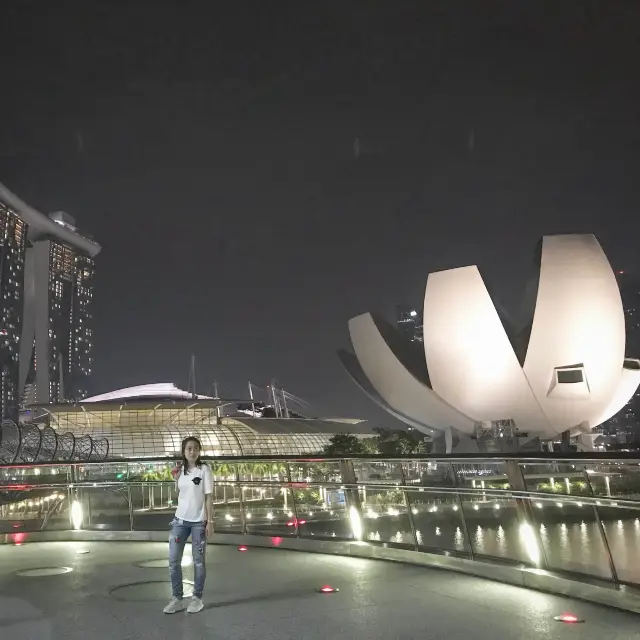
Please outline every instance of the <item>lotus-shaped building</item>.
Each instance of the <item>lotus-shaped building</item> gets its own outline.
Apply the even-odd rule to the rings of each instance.
[[[538,275],[527,293],[527,316],[522,328],[515,331],[493,301],[476,265],[432,273],[428,277],[424,302],[424,343],[408,343],[386,320],[367,312],[348,321],[354,353],[339,351],[340,358],[354,380],[374,400],[403,422],[429,433],[436,431],[473,435],[481,425],[510,423],[517,432],[546,440],[563,433],[586,434],[623,408],[640,384],[640,360],[625,356],[625,319],[618,284],[607,258],[594,235],[560,235],[544,237],[537,253]]]

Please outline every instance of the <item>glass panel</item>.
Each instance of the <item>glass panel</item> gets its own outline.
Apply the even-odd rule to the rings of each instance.
[[[603,523],[608,543],[619,580],[640,585],[640,507],[628,506],[621,506],[614,502],[609,502],[597,507],[598,513]]]
[[[236,481],[238,470],[236,464],[224,461],[222,462],[211,463],[211,468],[214,479],[214,481]]]
[[[295,482],[322,483],[340,483],[342,480],[340,462],[335,462],[294,463],[290,463],[291,480]]]
[[[584,472],[584,465],[571,463],[563,461],[555,461],[551,463],[526,463],[520,465],[525,479],[525,485],[529,491],[562,495],[589,496],[590,493]]]
[[[419,548],[423,550],[444,550],[465,554],[469,553],[469,544],[464,533],[464,522],[457,498],[455,493],[439,493],[418,489],[407,492],[407,496],[410,504],[412,517],[416,531],[416,536]]]
[[[75,482],[126,482],[132,466],[125,463],[120,464],[106,464],[81,466],[76,468],[75,477]],[[156,464],[155,463],[144,465],[136,465],[135,474],[131,479],[137,479],[147,481],[155,480],[159,481],[163,480],[172,481],[171,469],[175,465],[164,463]]]
[[[294,495],[298,517],[300,521],[299,536],[311,536],[323,538],[354,539],[353,530],[347,507],[347,490],[335,489],[327,489],[323,487],[311,487],[294,489]]]
[[[238,504],[240,499],[242,490],[240,486],[237,482],[214,481],[213,496],[213,501],[214,507]]]
[[[455,475],[457,479],[457,486],[463,489],[467,488],[500,489],[507,489],[511,488],[506,472],[506,464],[503,460],[489,461],[470,461],[466,462],[453,462],[452,464]],[[444,486],[453,486],[451,485],[441,485]]]
[[[438,461],[419,461],[407,461],[402,463],[405,476],[405,484],[410,485],[455,487],[455,478],[453,473],[453,469],[450,463]]]
[[[353,466],[357,482],[363,484],[402,484],[403,476],[402,465],[398,462],[383,462],[368,460],[353,460]]]
[[[532,502],[532,510],[540,536],[549,569],[553,569],[583,573],[607,579],[612,578],[606,550],[599,528],[593,506],[579,501],[567,500],[538,499]]]
[[[130,485],[130,492],[133,516],[133,526],[134,530],[144,531],[167,530],[174,516],[177,500],[177,494],[174,482],[138,482]]]
[[[379,489],[374,486],[360,487],[361,495],[362,513],[364,522],[363,531],[363,539],[367,541],[388,543],[392,545],[412,549],[416,547],[403,491],[399,489],[392,490],[388,489]]]
[[[70,529],[68,510],[67,490],[58,488],[26,489],[4,491],[0,491],[0,533],[15,533],[44,530],[66,530]]]
[[[640,465],[636,463],[620,463],[607,462],[599,464],[587,464],[587,473],[594,495],[597,496],[636,500],[640,499]]]
[[[266,461],[263,462],[249,463],[242,463],[238,465],[238,469],[240,480],[252,482],[252,481],[283,482],[288,480],[286,463],[281,463]]]
[[[128,495],[128,488],[125,486],[121,488],[85,487],[73,489],[71,513],[71,519],[75,528],[84,530],[113,531],[130,531],[130,521]]]
[[[222,533],[241,533],[243,529],[241,514],[241,506],[239,500],[235,500],[225,503],[214,505],[214,531]],[[234,486],[235,493],[239,494],[238,488]]]
[[[520,530],[515,500],[508,494],[498,494],[487,491],[472,493],[460,493],[463,509],[474,554],[499,558],[507,560],[531,564],[531,558]]]
[[[36,467],[6,467],[1,470],[0,475],[0,486],[25,485],[66,485],[69,480],[69,473],[70,467],[63,465],[47,465]]]
[[[247,533],[265,535],[296,536],[296,521],[291,490],[279,487],[274,487],[269,489],[275,491],[276,497],[244,503],[245,518]],[[298,525],[301,531],[307,521],[299,512],[299,520]]]

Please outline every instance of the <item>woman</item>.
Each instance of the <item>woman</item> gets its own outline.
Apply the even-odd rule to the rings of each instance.
[[[186,437],[182,443],[182,463],[173,470],[178,494],[178,504],[169,540],[170,545],[169,552],[170,575],[172,588],[172,599],[164,609],[164,613],[171,614],[184,610],[183,593],[182,558],[187,539],[191,534],[194,571],[194,595],[187,608],[187,613],[197,613],[203,609],[202,598],[206,574],[205,558],[207,539],[213,532],[213,510],[212,506],[213,480],[210,468],[200,460],[200,456],[202,448],[199,440],[194,437]]]

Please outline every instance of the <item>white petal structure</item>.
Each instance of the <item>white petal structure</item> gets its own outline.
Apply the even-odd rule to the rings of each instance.
[[[395,339],[395,330],[382,319],[367,313],[349,320],[350,335],[356,355],[364,373],[374,389],[389,407],[413,421],[441,430],[451,426],[468,433],[473,430],[473,421],[439,398],[429,387],[427,372],[421,353],[417,359],[407,346]],[[424,423],[424,416],[429,416],[429,423]]]
[[[625,327],[621,298],[613,270],[594,235],[563,235],[543,237],[539,253],[539,275],[530,317],[521,332],[514,332],[497,310],[478,269],[475,265],[429,274],[424,303],[424,352],[415,353],[416,344],[406,344],[391,325],[367,313],[348,322],[355,356],[343,351],[340,357],[354,379],[378,403],[407,423],[437,430],[454,429],[471,435],[478,423],[511,420],[519,431],[548,439],[567,430],[584,433],[611,417],[629,401],[640,383],[640,361],[625,357]]]
[[[557,431],[561,432],[585,422],[594,427],[594,423],[610,404],[620,385],[625,353],[625,330],[624,315],[619,289],[612,269],[596,238],[591,235],[563,235],[547,237],[543,240],[537,299],[524,367],[525,374],[538,401]]]
[[[471,266],[429,274],[424,305],[424,348],[433,391],[448,403],[476,421],[513,420],[517,425],[526,423],[528,429],[535,432],[548,431],[551,426],[535,397],[477,267]]]

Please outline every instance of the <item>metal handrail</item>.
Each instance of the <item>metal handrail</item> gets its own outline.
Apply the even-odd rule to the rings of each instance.
[[[540,501],[589,504],[594,506],[627,507],[640,509],[640,500],[632,500],[610,496],[595,496],[567,494],[563,493],[551,494],[547,492],[527,491],[473,487],[449,487],[433,485],[407,485],[391,483],[366,482],[348,483],[337,481],[315,481],[249,480],[225,480],[215,480],[216,484],[245,487],[276,487],[303,490],[323,487],[338,490],[357,489],[365,487],[369,490],[394,490],[413,493],[439,493],[455,495],[482,496],[490,496],[498,499],[509,498],[520,498]],[[0,484],[0,491],[26,491],[68,488],[102,488],[134,486],[148,487],[153,485],[174,486],[175,480],[137,480],[123,479],[118,481],[106,480],[77,480],[73,482],[18,484]]]
[[[375,454],[336,456],[289,456],[285,455],[279,456],[201,456],[204,462],[223,462],[240,464],[250,462],[276,462],[323,463],[346,461],[368,461],[381,463],[420,462],[439,462],[443,464],[458,463],[489,463],[514,461],[521,463],[543,463],[568,462],[601,464],[606,462],[617,463],[635,462],[640,466],[638,453],[624,452],[613,454],[607,453],[590,453],[575,452],[563,454],[532,453],[504,455],[500,453],[494,454],[481,454],[475,453],[446,456],[438,454],[410,454],[402,456],[390,457]],[[116,458],[99,461],[92,460],[80,461],[59,461],[10,464],[0,464],[0,468],[20,468],[58,466],[84,466],[115,464],[146,464],[179,462],[181,458],[176,456],[140,458]]]

